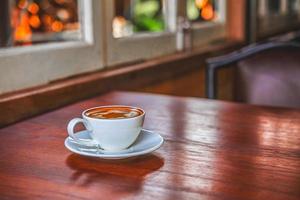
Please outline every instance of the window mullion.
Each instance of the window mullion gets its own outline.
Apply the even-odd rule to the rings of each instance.
[[[297,11],[298,15],[300,15],[300,0],[296,0],[296,2],[294,6],[295,6],[295,10]]]
[[[280,0],[280,14],[282,15],[286,15],[288,12],[288,2],[289,4],[288,0]]]
[[[218,0],[217,2],[217,6],[219,9],[218,8],[219,12],[220,17],[219,15],[219,21],[223,23],[226,21],[226,0]]]
[[[258,3],[259,3],[258,8],[258,13],[260,17],[264,17],[268,15],[269,9],[269,1],[267,0],[259,0]]]
[[[173,32],[177,31],[176,30],[176,23],[177,15],[176,17],[177,5],[177,0],[163,0],[163,13],[165,21],[167,25],[167,30]]]
[[[0,49],[3,45],[5,47],[9,45],[7,44],[10,40],[11,31],[10,22],[10,7],[9,9],[11,1],[4,1],[1,3],[0,10]]]

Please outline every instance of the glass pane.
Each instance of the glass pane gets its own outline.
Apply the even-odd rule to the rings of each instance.
[[[165,25],[163,9],[163,0],[115,0],[115,15],[112,26],[113,28],[113,36],[116,38],[130,36],[136,33],[151,32],[160,32],[165,30]]]
[[[187,11],[187,16],[190,21],[197,22],[201,22],[218,20],[219,16],[216,2],[215,0],[187,0],[187,7],[186,5]]]
[[[275,13],[279,13],[280,11],[280,0],[268,0],[269,10],[269,12],[274,14]]]
[[[29,45],[59,41],[78,40],[81,38],[79,21],[78,16],[78,4],[77,0],[5,0],[0,9],[0,18],[5,19],[0,21],[0,32],[5,33],[0,42],[0,47],[7,47]]]
[[[291,12],[295,13],[299,13],[299,0],[288,0],[288,11]]]

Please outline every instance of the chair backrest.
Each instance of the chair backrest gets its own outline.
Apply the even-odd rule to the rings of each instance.
[[[300,45],[295,43],[275,42],[261,44],[252,45],[222,57],[213,58],[208,60],[207,75],[207,96],[210,98],[216,98],[216,83],[217,85],[216,71],[221,68],[226,67],[234,63],[236,64],[235,72],[234,91],[234,100],[251,104],[276,106],[293,107],[300,108]]]

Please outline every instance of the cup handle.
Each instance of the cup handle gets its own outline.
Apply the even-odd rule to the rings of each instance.
[[[77,134],[75,133],[74,132],[74,128],[78,123],[82,123],[86,129],[89,133],[92,131],[92,127],[88,121],[84,119],[80,118],[74,118],[68,123],[67,130],[69,135],[76,143],[87,146],[93,146],[98,145],[91,139],[86,139],[78,138]]]

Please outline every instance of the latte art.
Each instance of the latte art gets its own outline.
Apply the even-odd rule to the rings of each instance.
[[[130,118],[138,116],[140,114],[136,111],[132,111],[128,112],[117,110],[110,110],[108,111],[104,111],[106,112],[101,111],[95,112],[90,114],[89,117],[96,118],[108,119],[115,118],[119,119],[122,118]]]
[[[88,111],[85,113],[88,117],[102,119],[118,119],[133,118],[143,114],[142,110],[125,107],[101,107],[103,108],[98,108]]]

